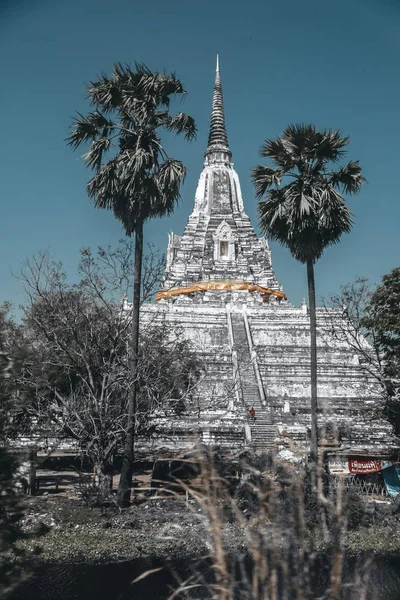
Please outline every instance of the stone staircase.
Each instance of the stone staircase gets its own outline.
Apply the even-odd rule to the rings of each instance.
[[[239,376],[247,417],[251,431],[253,445],[256,450],[266,450],[273,447],[276,434],[276,428],[273,424],[269,413],[266,408],[262,403],[255,373],[251,358],[250,350],[243,315],[239,313],[232,313],[231,317],[234,346],[237,352]],[[254,407],[255,413],[255,422],[248,414],[250,407]]]

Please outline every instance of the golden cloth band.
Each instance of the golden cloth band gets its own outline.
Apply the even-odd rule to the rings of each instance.
[[[220,279],[222,280],[212,280],[204,282],[198,282],[186,287],[174,288],[164,291],[159,291],[156,296],[156,301],[179,295],[185,295],[200,291],[216,290],[223,291],[230,291],[247,290],[250,292],[258,292],[262,294],[264,301],[268,301],[270,296],[275,296],[278,300],[287,299],[286,295],[283,292],[277,291],[254,284],[243,281]]]

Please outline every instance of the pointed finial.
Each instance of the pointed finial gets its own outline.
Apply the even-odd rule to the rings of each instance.
[[[213,99],[208,142],[208,146],[206,151],[206,155],[217,152],[227,154],[231,157],[231,153],[229,148],[225,124],[222,90],[219,67],[219,56],[217,53],[216,70]]]

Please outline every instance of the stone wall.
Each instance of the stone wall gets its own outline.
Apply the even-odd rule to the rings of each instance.
[[[186,448],[188,432],[196,429],[200,438],[211,428],[212,434],[205,434],[210,441],[236,444],[234,436],[227,435],[227,431],[237,431],[243,440],[248,419],[246,396],[241,400],[235,395],[234,382],[235,373],[228,330],[227,307],[215,291],[216,302],[202,303],[186,300],[181,303],[172,301],[145,306],[142,315],[143,322],[162,321],[192,342],[205,366],[205,376],[197,390],[195,406],[189,407],[185,416],[177,424],[167,419],[158,423],[159,428],[179,437]],[[246,313],[251,337],[253,354],[256,358],[266,401],[265,413],[277,429],[278,434],[306,446],[309,442],[310,416],[310,350],[309,319],[306,307],[294,308],[288,303],[261,304],[253,301],[250,293],[244,292],[240,298],[248,300],[248,304],[236,301],[228,304],[231,315]],[[368,452],[373,448],[386,450],[395,443],[390,425],[382,418],[382,401],[378,382],[363,369],[354,351],[344,343],[332,339],[329,334],[330,318],[340,318],[340,314],[318,309],[318,388],[319,424],[329,423],[329,427],[334,427],[341,440],[341,447]],[[211,426],[208,411],[214,411]],[[237,355],[240,362],[241,349],[237,348]],[[197,410],[195,418],[192,410]]]
[[[162,305],[145,305],[142,310],[142,323],[154,325],[158,322],[169,329],[175,336],[177,332],[192,343],[205,370],[205,375],[200,381],[193,394],[193,410],[199,409],[203,410],[214,409],[222,411],[227,411],[234,392],[232,352],[229,345],[227,320],[224,306],[204,307],[198,306],[190,308],[186,305],[167,303]]]

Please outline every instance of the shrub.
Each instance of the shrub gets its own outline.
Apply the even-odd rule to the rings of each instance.
[[[353,530],[358,529],[362,524],[367,524],[368,518],[366,511],[365,501],[361,493],[356,489],[351,487],[347,490],[346,490],[343,497],[346,517],[349,530]]]

